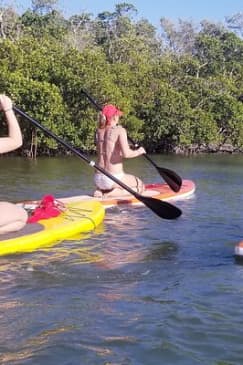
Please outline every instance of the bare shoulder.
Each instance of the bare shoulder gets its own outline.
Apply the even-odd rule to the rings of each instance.
[[[123,126],[119,125],[118,125],[116,129],[118,130],[116,131],[120,134],[118,135],[126,135],[126,130]]]

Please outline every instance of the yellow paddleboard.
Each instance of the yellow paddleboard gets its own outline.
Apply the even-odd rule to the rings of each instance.
[[[104,208],[100,202],[96,201],[86,201],[82,202],[74,202],[66,204],[67,209],[57,217],[41,220],[37,223],[28,223],[21,231],[0,235],[0,255],[34,251],[34,250],[48,245],[53,244],[82,232],[92,231],[103,221],[105,212]]]

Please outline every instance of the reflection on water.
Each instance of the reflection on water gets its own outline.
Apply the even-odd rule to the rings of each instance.
[[[239,364],[243,363],[241,326],[243,298],[243,266],[236,264],[233,256],[235,243],[242,239],[243,201],[242,189],[243,173],[243,156],[199,156],[187,158],[172,156],[153,156],[158,165],[171,168],[185,178],[193,179],[197,185],[196,195],[189,200],[174,202],[183,212],[182,217],[175,221],[162,220],[146,207],[137,208],[119,207],[108,211],[104,223],[95,232],[76,236],[57,245],[27,254],[0,257],[0,327],[0,364],[72,364],[113,365],[118,364],[149,365]],[[1,175],[0,182],[2,197],[17,200],[37,198],[51,192],[56,196],[86,194],[93,190],[92,170],[77,159],[65,159],[41,159],[35,162],[16,159],[0,160]],[[128,160],[127,170],[133,172],[148,182],[161,180],[152,166],[142,159],[138,159],[135,164]]]

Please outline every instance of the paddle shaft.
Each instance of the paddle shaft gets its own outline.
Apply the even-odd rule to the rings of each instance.
[[[81,92],[86,95],[86,96],[89,100],[96,108],[97,110],[102,111],[102,106],[97,103],[86,90],[82,89],[81,88]],[[130,142],[136,147],[139,147],[139,145],[128,136],[129,137],[127,137]],[[145,153],[144,157],[147,158],[151,163],[151,160]],[[152,162],[154,166],[156,166],[154,162]]]
[[[102,168],[95,164],[95,162],[90,160],[83,154],[79,151],[49,130],[34,119],[21,110],[14,106],[13,108],[15,112],[27,119],[34,125],[41,130],[46,134],[51,137],[79,157],[89,164],[89,165],[105,175],[126,190],[154,212],[156,214],[160,217],[166,219],[174,219],[179,217],[182,213],[180,209],[167,202],[162,201],[149,197],[143,196],[135,191],[118,179],[112,175]]]
[[[128,186],[105,170],[97,165],[94,161],[90,160],[83,154],[71,145],[56,135],[48,129],[45,127],[21,110],[14,106],[13,109],[19,114],[29,120],[33,124],[58,142],[88,163],[91,167],[93,167],[100,172],[104,174],[116,183],[133,195],[138,199],[140,194],[139,194],[134,191]]]
[[[156,168],[158,168],[157,164],[146,154],[142,155]],[[132,139],[133,138],[128,137],[128,139],[137,149],[139,146],[139,144]]]

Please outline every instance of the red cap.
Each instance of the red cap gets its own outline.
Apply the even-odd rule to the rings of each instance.
[[[106,117],[108,121],[114,116],[116,115],[120,116],[123,115],[123,112],[121,111],[115,106],[111,104],[107,104],[109,105],[104,106],[102,110],[102,114]]]

